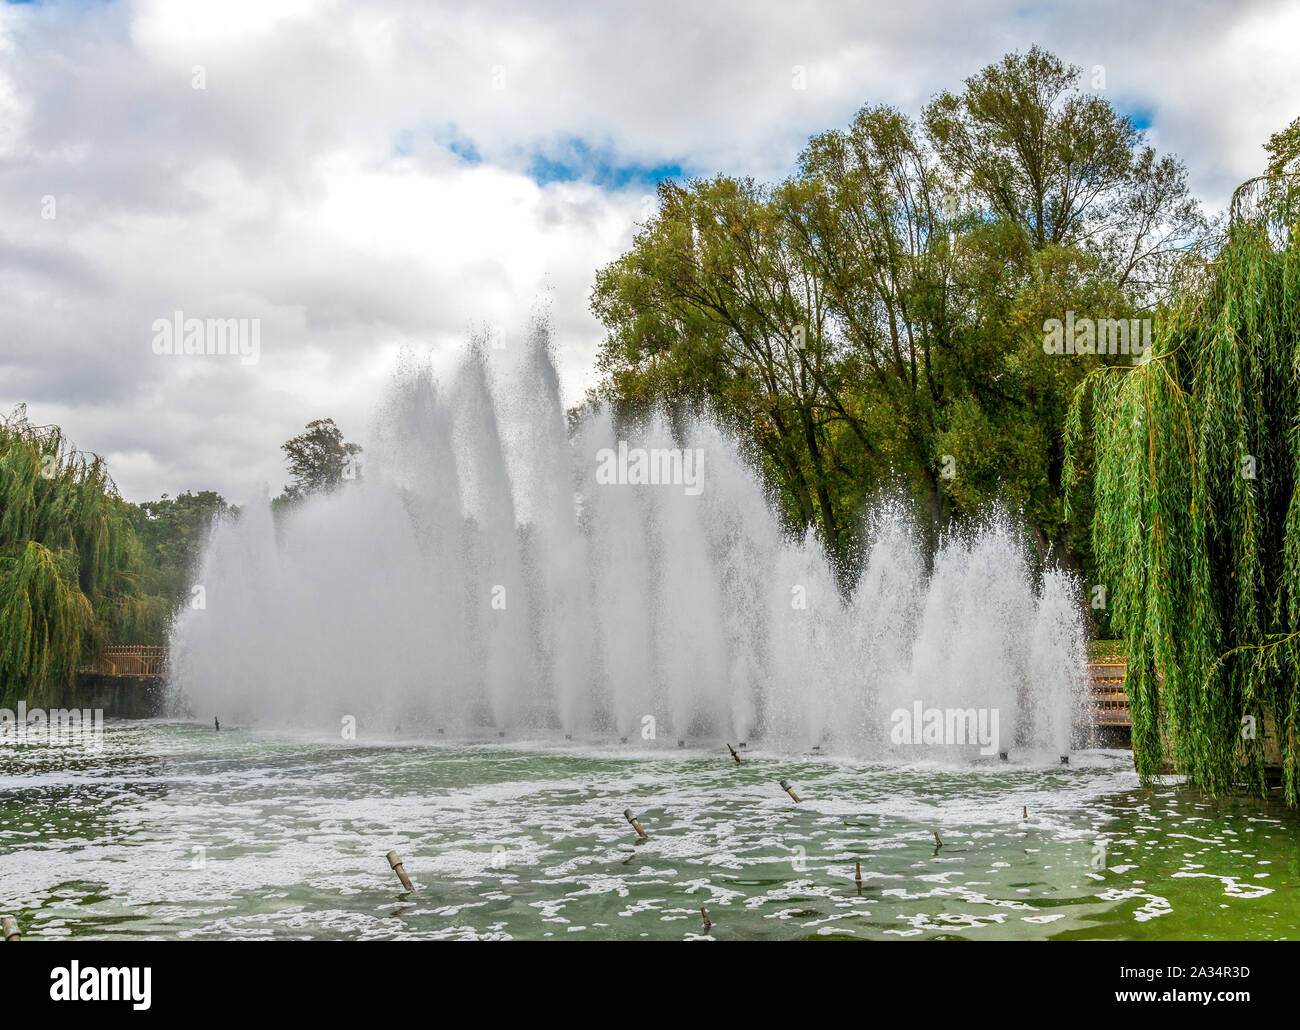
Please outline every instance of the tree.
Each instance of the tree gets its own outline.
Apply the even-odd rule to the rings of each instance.
[[[1044,553],[1054,545],[1088,563],[1089,540],[1065,517],[1063,424],[1074,388],[1091,369],[1125,357],[1044,354],[1043,328],[1069,311],[1125,319],[1143,314],[1163,286],[1174,247],[1201,224],[1178,161],[1154,156],[1130,121],[1070,85],[1077,71],[1035,48],[1027,56],[1012,55],[969,80],[964,94],[937,97],[919,125],[891,107],[864,107],[848,127],[810,139],[795,176],[771,188],[728,177],[659,186],[660,210],[636,235],[631,250],[598,274],[591,307],[609,331],[599,357],[600,396],[627,415],[660,403],[672,409],[704,402],[754,444],[796,531],[816,526],[832,555],[850,557],[859,509],[876,491],[902,488],[915,502],[932,541],[952,517],[976,513],[995,500],[1023,512]]]
[[[1080,246],[1103,258],[1113,280],[1121,289],[1132,285],[1153,295],[1169,286],[1173,264],[1187,244],[1204,232],[1205,223],[1193,198],[1187,193],[1185,166],[1173,156],[1157,157],[1131,118],[1119,114],[1101,97],[1078,90],[1080,70],[1034,45],[1026,54],[1011,54],[967,80],[963,94],[942,93],[925,109],[924,120],[937,152],[959,187],[979,198],[988,209],[1023,232],[1037,251],[1054,246]]]
[[[836,512],[834,456],[827,451],[829,424],[842,416],[837,412],[820,283],[797,258],[787,224],[766,193],[749,180],[721,178],[680,188],[669,182],[660,184],[661,216],[639,236],[634,251],[599,274],[592,307],[613,330],[599,361],[603,372],[618,383],[621,399],[634,406],[643,401],[706,402],[756,442],[800,526],[818,524],[833,549],[841,530]]]
[[[1135,760],[1144,778],[1171,766],[1194,785],[1216,794],[1245,782],[1265,792],[1264,730],[1270,723],[1279,741],[1287,802],[1300,799],[1300,438],[1300,177],[1292,163],[1295,125],[1271,139],[1269,174],[1237,189],[1226,234],[1186,261],[1153,345],[1139,367],[1095,372],[1080,388],[1069,418],[1071,447],[1088,441],[1094,449],[1092,533],[1101,579],[1108,585],[1113,624],[1124,633]]]
[[[343,481],[360,478],[360,467],[357,457],[362,449],[358,444],[345,442],[341,432],[332,419],[317,419],[307,424],[306,431],[282,444],[287,466],[294,482],[285,486],[285,494],[288,500],[295,501],[312,494],[333,492]]]
[[[20,698],[36,706],[54,698],[97,647],[134,629],[155,635],[165,631],[166,606],[160,598],[145,596],[140,589],[140,546],[131,527],[129,507],[119,496],[101,457],[74,449],[57,426],[32,426],[22,406],[0,423],[0,702],[10,706]]]
[[[142,547],[145,593],[166,596],[173,605],[180,605],[187,599],[193,573],[213,522],[217,518],[237,515],[238,511],[214,491],[201,491],[197,493],[186,492],[171,498],[165,493],[161,499],[132,506],[132,523]]]

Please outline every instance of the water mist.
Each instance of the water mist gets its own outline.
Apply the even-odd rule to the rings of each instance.
[[[215,526],[198,573],[207,606],[182,613],[173,632],[173,682],[179,701],[199,717],[219,713],[223,722],[336,730],[351,715],[362,734],[481,737],[562,732],[582,741],[625,737],[636,746],[671,746],[677,739],[754,741],[771,750],[807,749],[871,757],[962,759],[980,753],[977,743],[921,738],[911,716],[923,711],[995,713],[1002,750],[1052,757],[1068,750],[1073,709],[1081,695],[1085,636],[1074,578],[1052,567],[1035,577],[1017,532],[997,518],[944,539],[928,570],[906,512],[886,506],[873,514],[860,574],[846,599],[815,538],[790,539],[741,447],[708,418],[674,428],[660,415],[621,440],[606,412],[590,414],[569,433],[546,334],[539,329],[514,363],[498,367],[475,345],[452,375],[436,378],[427,366],[405,361],[378,415],[359,481],[302,503],[275,524],[265,501]]]

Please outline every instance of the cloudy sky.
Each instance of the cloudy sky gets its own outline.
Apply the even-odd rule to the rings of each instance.
[[[914,115],[928,98],[1010,52],[1038,43],[1088,70],[1104,68],[1104,95],[1148,130],[1150,142],[1187,160],[1192,190],[1218,211],[1236,183],[1261,169],[1266,137],[1300,114],[1300,1],[1138,3],[1128,0],[931,3],[659,0],[654,4],[317,2],[308,0],[122,0],[110,3],[0,3],[0,410],[25,402],[33,421],[62,424],[79,446],[105,454],[124,497],[135,500],[208,487],[245,501],[263,480],[277,491],[285,479],[278,445],[314,417],[334,416],[349,437],[365,438],[371,411],[401,349],[448,351],[474,331],[516,332],[537,309],[550,311],[566,399],[576,401],[590,384],[601,329],[587,310],[594,271],[626,248],[660,178],[729,173],[772,179],[788,174],[809,134],[845,124],[862,104],[888,102]],[[260,361],[155,355],[155,319],[184,317],[260,319]]]

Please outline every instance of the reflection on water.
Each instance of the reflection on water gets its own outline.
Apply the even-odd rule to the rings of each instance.
[[[714,938],[1300,938],[1300,818],[1278,805],[1242,798],[1211,801],[1172,785],[1139,787],[1126,751],[1076,752],[1069,767],[1046,769],[990,764],[981,769],[855,764],[752,753],[737,767],[723,749],[646,750],[601,743],[561,745],[553,741],[344,743],[161,723],[110,723],[104,750],[0,748],[0,911],[17,914],[26,939],[73,936],[101,938],[682,938],[703,935],[699,906],[708,906]],[[383,856],[396,848],[420,891],[407,897]],[[621,813],[630,806],[651,837],[640,847]],[[801,795],[797,806],[777,783],[784,777]],[[853,879],[857,860],[864,878],[860,895]]]

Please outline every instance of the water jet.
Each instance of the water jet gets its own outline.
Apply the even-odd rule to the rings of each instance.
[[[555,730],[556,738],[603,732],[618,740],[688,739],[756,741],[777,752],[970,762],[975,748],[891,740],[891,713],[922,696],[936,709],[998,709],[1002,730],[1030,755],[1058,756],[1068,750],[1072,708],[1083,682],[1083,632],[1077,579],[1059,568],[1036,569],[1013,521],[995,516],[944,535],[935,554],[924,549],[907,504],[882,501],[868,515],[858,568],[846,586],[814,536],[792,537],[770,503],[764,477],[726,428],[704,415],[617,421],[608,408],[594,409],[568,428],[547,334],[538,330],[525,347],[497,356],[476,347],[440,378],[427,363],[400,366],[366,443],[367,475],[275,517],[268,502],[249,502],[238,519],[215,524],[195,577],[209,588],[206,611],[182,610],[172,631],[172,682],[182,704],[226,711],[242,725],[330,725],[351,710],[361,681],[374,716],[441,727],[492,726],[497,741],[516,731]],[[669,485],[599,482],[599,454],[622,443],[653,450],[688,448],[705,455],[698,494]],[[822,599],[806,618],[789,618],[791,581]],[[363,648],[339,648],[348,638],[365,640]]]

